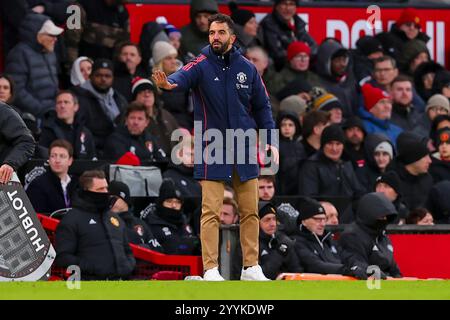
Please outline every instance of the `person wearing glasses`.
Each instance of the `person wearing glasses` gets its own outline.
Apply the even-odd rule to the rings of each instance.
[[[305,272],[309,273],[330,274],[352,275],[351,269],[342,262],[340,246],[333,240],[332,233],[325,230],[327,219],[326,213],[324,207],[316,200],[308,197],[303,199],[298,206],[299,212],[298,223],[298,227],[296,231],[292,236],[295,240],[295,249],[300,262],[303,267]]]

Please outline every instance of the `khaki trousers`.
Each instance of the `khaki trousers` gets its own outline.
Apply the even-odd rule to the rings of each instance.
[[[259,244],[258,187],[258,182],[257,178],[242,182],[237,174],[233,171],[232,184],[233,188],[236,194],[240,219],[240,240],[243,256],[243,266],[253,266],[258,264]],[[202,250],[203,267],[205,271],[218,266],[219,238],[220,214],[222,209],[224,190],[224,182],[220,181],[202,180],[202,202],[201,229],[200,233]]]

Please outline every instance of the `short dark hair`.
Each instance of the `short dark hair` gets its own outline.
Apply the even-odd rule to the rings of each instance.
[[[79,104],[77,96],[71,91],[69,90],[60,90],[57,95],[55,99],[56,100],[59,96],[63,94],[67,94],[71,95],[73,100],[74,104]]]
[[[220,13],[216,13],[218,14],[211,15],[208,19],[208,28],[210,28],[211,24],[214,22],[222,23],[226,23],[228,25],[231,34],[234,34],[234,23],[230,16]]]
[[[133,112],[144,112],[147,119],[150,119],[150,115],[149,115],[145,106],[141,103],[134,101],[135,102],[131,102],[128,106],[125,113],[125,118],[126,118]]]
[[[62,139],[58,139],[56,140],[55,140],[51,143],[49,148],[48,151],[49,156],[50,156],[51,150],[56,147],[58,147],[63,148],[67,150],[70,157],[73,157],[73,153],[74,153],[72,144],[66,140]]]
[[[322,124],[326,125],[330,120],[330,116],[329,112],[324,111],[320,110],[316,110],[306,113],[303,119],[303,130],[302,128],[303,138],[305,139],[312,135],[315,126],[319,125],[317,124]]]
[[[375,68],[376,64],[386,61],[390,61],[392,66],[394,69],[397,68],[397,64],[395,59],[392,57],[388,55],[384,55],[384,56],[378,58],[373,61],[373,64]]]
[[[119,56],[124,47],[131,46],[136,48],[138,52],[138,53],[142,58],[142,53],[141,49],[138,44],[135,43],[131,41],[125,41],[127,42],[123,42],[118,46],[117,50],[116,55],[117,58]]]
[[[410,82],[413,87],[414,85],[413,80],[409,77],[405,75],[400,75],[398,76],[392,81],[391,86],[392,87],[394,83],[399,82]]]
[[[104,171],[98,170],[90,170],[83,172],[79,179],[79,183],[82,190],[87,190],[92,186],[93,180],[94,178],[101,179],[106,179],[106,176]]]
[[[269,182],[273,183],[274,187],[275,185],[275,176],[273,175],[260,175],[258,178],[258,180],[267,180]]]
[[[0,73],[0,79],[2,78],[7,80],[8,81],[10,86],[11,95],[10,99],[5,103],[13,103],[13,102],[15,98],[15,83],[12,77],[6,74],[4,74]]]
[[[418,207],[420,208],[413,209],[406,218],[406,224],[416,224],[425,217],[428,212],[429,214],[429,210],[422,208]]]

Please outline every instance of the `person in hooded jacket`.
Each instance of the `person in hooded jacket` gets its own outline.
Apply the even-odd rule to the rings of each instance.
[[[417,92],[424,101],[427,101],[433,94],[433,84],[435,76],[438,71],[444,70],[443,66],[433,61],[423,63],[418,66],[414,73],[414,86]]]
[[[71,68],[70,77],[70,81],[73,86],[78,86],[82,84],[86,81],[89,80],[89,77],[92,71],[93,61],[93,60],[88,57],[84,56],[81,56],[76,59],[73,63]]]
[[[326,220],[326,216],[325,209],[318,201],[311,198],[305,198],[300,201],[298,206],[299,210],[298,223],[297,229],[293,236],[295,240],[295,250],[301,264],[304,268],[305,272],[311,273],[330,274],[352,275],[351,270],[343,263],[340,255],[341,250],[337,242],[333,238],[332,233],[325,230]]]
[[[114,180],[110,182],[108,189],[109,193],[114,197],[114,203],[111,209],[112,212],[117,213],[125,223],[128,238],[131,244],[132,243],[151,250],[163,253],[163,249],[156,238],[153,235],[150,229],[144,221],[136,217],[133,212],[129,187],[123,182]]]
[[[71,210],[63,218],[56,229],[55,240],[56,256],[55,265],[65,268],[75,264],[81,268],[81,280],[112,280],[127,279],[131,276],[136,262],[129,245],[125,224],[118,214],[111,212],[111,198],[108,192],[108,184],[103,171],[85,171],[79,178],[81,189],[78,195],[73,201]]]
[[[301,19],[296,13],[296,8],[298,4],[298,0],[275,0],[272,12],[264,17],[260,24],[263,34],[265,46],[274,63],[275,67],[277,71],[281,70],[286,61],[287,49],[290,43],[294,41],[300,41],[305,42],[311,47],[313,56],[317,51],[317,46],[316,42],[306,29],[306,22]]]
[[[380,269],[380,276],[382,280],[388,277],[398,278],[402,277],[400,270],[394,258],[392,244],[385,231],[387,225],[396,219],[397,211],[389,199],[382,193],[368,193],[361,198],[358,205],[356,221],[351,224],[340,236],[339,243],[342,249],[342,256],[344,264],[348,266],[356,277],[360,279],[367,279],[370,271],[368,267],[375,265]]]
[[[396,224],[405,224],[406,219],[409,215],[409,211],[405,204],[403,203],[402,198],[401,182],[398,174],[394,171],[387,171],[382,174],[375,179],[374,187],[372,191],[384,193],[387,198],[393,203],[398,213],[397,218],[391,223]]]
[[[356,173],[361,184],[366,188],[367,192],[370,192],[373,188],[376,178],[386,171],[389,164],[394,158],[395,153],[395,149],[389,138],[382,134],[369,134],[366,138],[364,146],[366,162],[364,166],[356,170]]]
[[[373,61],[383,56],[384,54],[383,48],[381,42],[376,38],[372,36],[366,35],[367,36],[360,37],[356,43],[356,49],[352,51],[353,65],[353,71],[355,75],[356,81],[359,82],[365,79],[369,79],[373,73],[374,69],[374,65]]]
[[[208,45],[208,19],[211,15],[219,12],[218,5],[215,0],[191,0],[190,11],[190,18],[191,20],[189,24],[182,27],[181,32],[182,36],[181,41],[181,52],[190,53],[196,56],[200,53],[203,48]]]
[[[181,192],[176,186],[173,180],[169,179],[164,179],[159,190],[159,195],[156,204],[151,204],[144,209],[141,213],[141,217],[150,227],[151,231],[163,248],[164,253],[175,255],[200,255],[200,241],[196,235],[194,235],[192,227],[187,223],[187,219],[182,210],[183,200]]]
[[[6,58],[5,68],[5,72],[11,76],[15,83],[16,91],[15,106],[23,112],[27,112],[31,113],[38,118],[43,119],[46,113],[54,109],[54,100],[57,94],[59,85],[58,78],[58,69],[57,59],[54,50],[57,36],[63,32],[63,28],[56,27],[48,16],[30,13],[23,20],[20,30],[20,35],[21,41],[11,50]]]
[[[431,163],[429,172],[433,178],[433,182],[437,183],[444,180],[450,180],[450,128],[446,127],[441,129],[436,132],[435,144],[438,151],[432,154],[431,157],[432,163]]]
[[[307,158],[302,144],[298,140],[298,138],[301,134],[301,127],[299,119],[295,113],[286,111],[281,111],[278,116],[277,123],[277,127],[280,131],[279,151],[280,153],[280,166],[277,174],[276,189],[279,195],[296,195],[298,191],[298,185],[299,173],[302,161]]]
[[[343,159],[347,161],[351,161],[356,171],[359,168],[364,167],[367,161],[364,146],[367,133],[365,129],[364,124],[360,118],[356,116],[354,116],[344,121],[342,128],[344,131],[346,139],[343,156]]]
[[[356,83],[353,71],[351,58],[348,50],[344,48],[342,44],[333,38],[327,38],[320,45],[317,53],[316,72],[319,76],[321,86],[338,98],[343,107],[343,113],[344,119],[356,114],[357,109],[357,98]]]
[[[260,231],[259,238],[259,256],[261,266],[264,273],[269,279],[275,280],[278,275],[283,272],[296,273],[304,272],[301,266],[295,251],[295,242],[286,235],[278,230],[277,223],[277,209],[271,202],[261,201],[259,203]]]

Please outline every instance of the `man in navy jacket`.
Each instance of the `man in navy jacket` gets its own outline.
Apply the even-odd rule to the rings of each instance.
[[[256,160],[256,140],[239,144],[236,138],[230,147],[223,143],[228,129],[241,129],[246,132],[250,130],[275,128],[268,96],[263,83],[253,64],[243,57],[238,48],[232,45],[236,38],[233,29],[233,22],[227,15],[217,14],[209,18],[209,46],[205,47],[199,56],[168,78],[163,72],[155,71],[153,78],[159,87],[166,90],[193,90],[194,112],[196,146],[200,145],[202,149],[196,147],[195,156],[194,177],[202,182],[202,206],[201,229],[202,254],[206,280],[219,281],[224,280],[218,272],[218,249],[220,217],[224,187],[224,181],[231,181],[236,191],[240,215],[241,244],[243,255],[243,267],[240,280],[267,280],[258,264],[258,245],[259,229],[258,206],[258,188],[257,179],[259,172]],[[270,144],[273,140],[268,129],[269,148],[272,152],[274,162],[278,163],[278,150]],[[222,141],[217,141],[217,132],[221,132]],[[245,157],[245,161],[237,161],[241,156]],[[214,133],[207,129],[215,129]],[[204,159],[199,159],[202,154]]]

